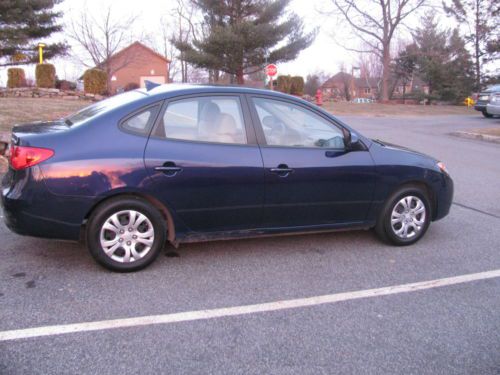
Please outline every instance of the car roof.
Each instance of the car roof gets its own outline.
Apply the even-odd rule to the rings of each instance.
[[[184,95],[204,93],[231,93],[252,94],[257,95],[262,94],[285,98],[290,98],[302,100],[300,97],[289,95],[276,91],[252,88],[235,85],[220,85],[198,84],[188,84],[171,83],[159,85],[149,90],[143,88],[137,90],[149,96],[153,97],[155,96],[168,97],[180,95]]]

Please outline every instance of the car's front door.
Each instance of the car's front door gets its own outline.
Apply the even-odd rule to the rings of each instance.
[[[374,164],[368,150],[350,151],[346,149],[344,139],[345,134],[342,128],[324,115],[302,104],[260,96],[250,98],[251,108],[264,163],[266,189],[263,224],[270,227],[325,225],[335,224],[360,223],[365,220],[372,200],[375,177]]]
[[[264,197],[264,180],[262,158],[255,140],[255,133],[249,124],[249,114],[243,98],[237,95],[209,95],[171,100],[165,104],[149,139],[145,152],[145,165],[151,177],[153,194],[170,207],[189,229],[200,232],[254,228],[259,225]]]

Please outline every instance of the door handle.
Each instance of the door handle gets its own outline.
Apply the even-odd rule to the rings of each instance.
[[[170,177],[174,176],[178,173],[182,171],[182,168],[179,167],[174,164],[176,163],[171,162],[167,162],[162,165],[163,166],[157,166],[153,168],[155,169],[153,170],[162,172],[166,175]]]
[[[281,164],[276,168],[270,168],[270,172],[278,174],[281,177],[286,177],[295,170],[291,169],[293,168],[289,168],[286,164]]]

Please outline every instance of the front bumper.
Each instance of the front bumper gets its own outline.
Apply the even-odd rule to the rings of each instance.
[[[483,112],[486,111],[487,105],[489,103],[485,102],[479,102],[475,104],[474,109],[477,111]]]
[[[440,185],[438,189],[436,189],[436,203],[435,212],[433,216],[434,221],[441,219],[449,213],[451,206],[453,202],[454,188],[454,184],[452,179],[447,173],[442,173],[442,180]]]

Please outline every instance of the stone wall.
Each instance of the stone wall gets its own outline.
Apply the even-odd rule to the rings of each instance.
[[[54,88],[37,88],[26,87],[22,88],[0,88],[0,97],[14,97],[37,98],[55,98],[71,100],[92,100],[96,101],[101,100],[105,97],[101,95],[87,94],[81,91],[69,90],[62,90]]]

